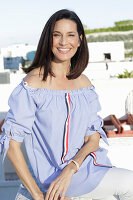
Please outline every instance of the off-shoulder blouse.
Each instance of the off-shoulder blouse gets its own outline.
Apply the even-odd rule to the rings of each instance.
[[[12,92],[9,99],[9,104],[10,108],[8,112],[4,123],[2,127],[2,130],[5,134],[0,137],[0,148],[5,158],[9,145],[9,141],[12,139],[18,142],[22,142],[24,140],[27,153],[32,169],[44,192],[46,193],[51,182],[59,175],[70,160],[71,160],[84,144],[84,137],[99,132],[103,140],[108,144],[106,135],[102,128],[103,124],[103,120],[97,113],[101,109],[97,94],[95,90],[94,86],[71,90],[55,90],[43,88],[35,89],[31,88],[26,82],[22,81]],[[100,147],[98,150],[89,154],[82,164],[78,172],[73,175],[70,185],[66,193],[66,195],[70,197],[75,196],[79,196],[90,192],[97,187],[107,171],[112,167],[111,163],[107,156],[107,150]]]

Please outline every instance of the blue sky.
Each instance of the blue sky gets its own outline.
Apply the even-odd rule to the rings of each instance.
[[[67,8],[75,11],[78,15],[84,24],[89,28],[97,28],[104,27],[113,26],[115,21],[117,21],[129,19],[133,19],[133,0],[75,0],[2,0],[0,6],[0,48],[16,43],[22,43],[37,44],[42,30],[46,22],[51,15],[56,11],[63,8]]]

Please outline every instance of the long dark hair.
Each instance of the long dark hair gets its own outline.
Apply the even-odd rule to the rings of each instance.
[[[71,63],[70,72],[66,77],[69,79],[74,79],[80,76],[81,74],[87,66],[89,57],[88,48],[86,39],[83,26],[80,19],[79,18],[75,12],[66,9],[62,9],[53,14],[49,19],[46,24],[41,35],[40,40],[38,44],[37,50],[33,61],[31,65],[27,68],[23,68],[24,72],[27,73],[31,71],[36,68],[40,68],[40,72],[43,67],[44,69],[43,80],[46,80],[48,74],[55,77],[54,73],[52,72],[51,63],[53,56],[52,50],[53,36],[53,32],[56,21],[63,19],[68,19],[74,21],[77,25],[77,29],[79,37],[79,39],[82,34],[82,39],[80,45],[77,50],[77,51],[73,57],[71,59]]]

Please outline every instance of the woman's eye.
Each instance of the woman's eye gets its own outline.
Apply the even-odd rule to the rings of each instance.
[[[71,34],[68,36],[73,37],[76,35]]]
[[[61,35],[57,34],[53,34],[54,37],[59,37]]]

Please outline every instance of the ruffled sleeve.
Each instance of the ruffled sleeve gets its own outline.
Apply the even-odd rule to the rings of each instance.
[[[4,159],[9,147],[9,141],[12,139],[16,141],[21,143],[26,135],[32,133],[32,127],[34,122],[36,109],[37,106],[36,105],[34,97],[30,92],[23,84],[19,84],[13,91],[10,96],[8,102],[8,104],[10,108],[6,116],[5,121],[1,129],[4,134],[0,137],[0,148],[1,154],[4,154]]]
[[[97,113],[101,110],[101,106],[99,101],[97,93],[95,91],[94,85],[93,87],[90,91],[90,94],[88,94],[89,108],[90,115],[89,122],[86,132],[86,136],[91,135],[97,132],[98,132],[106,144],[108,145],[107,137],[103,129],[102,130],[103,124],[103,120]]]

